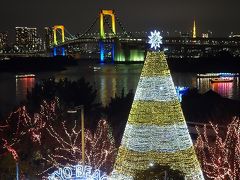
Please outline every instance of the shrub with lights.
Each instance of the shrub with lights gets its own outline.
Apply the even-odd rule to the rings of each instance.
[[[235,180],[240,179],[240,122],[239,118],[234,118],[232,122],[228,126],[224,127],[210,122],[210,126],[204,125],[203,128],[197,127],[198,138],[195,145],[197,153],[201,163],[203,171],[205,175],[208,179],[228,179]]]

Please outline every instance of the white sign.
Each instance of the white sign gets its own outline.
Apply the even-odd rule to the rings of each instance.
[[[77,165],[75,166],[68,166],[61,168],[58,169],[48,176],[48,180],[107,180],[107,175],[99,170],[99,169],[94,170],[91,166],[85,165],[86,166],[81,165]]]

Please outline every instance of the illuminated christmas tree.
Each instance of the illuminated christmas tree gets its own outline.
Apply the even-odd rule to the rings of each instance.
[[[110,179],[125,180],[132,180],[139,171],[147,170],[153,163],[161,166],[169,166],[171,169],[180,171],[185,174],[186,179],[197,180],[204,179],[202,173],[187,127],[175,89],[165,56],[163,52],[148,52],[142,72],[137,88],[133,103],[120,147],[114,169]]]

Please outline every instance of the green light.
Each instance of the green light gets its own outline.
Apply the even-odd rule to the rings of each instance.
[[[145,51],[143,50],[130,50],[130,56],[129,61],[144,61],[145,55],[144,57]]]
[[[119,61],[122,62],[126,61],[126,58],[124,52],[121,50],[119,50],[116,55],[115,57],[115,61]]]
[[[122,50],[118,50],[118,51],[115,57],[115,61],[123,62],[126,61],[130,62],[137,61],[144,61],[145,56],[145,52],[144,50],[140,50],[134,49],[135,50],[130,50],[129,54]]]

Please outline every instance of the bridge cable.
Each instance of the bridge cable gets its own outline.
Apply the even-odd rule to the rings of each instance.
[[[69,35],[71,35],[69,36],[73,39],[77,38],[73,35],[65,28],[65,32]]]
[[[110,30],[112,34],[116,35],[113,31],[109,22],[107,18],[105,16],[104,19],[104,23],[107,24],[107,25]]]
[[[99,18],[99,16],[96,17],[98,18],[95,18],[94,22],[83,32],[85,33],[83,33],[79,36],[77,37],[80,38],[86,35],[94,26],[98,20]]]
[[[118,16],[115,14],[114,14],[116,18],[116,20],[119,25],[123,31],[125,35],[126,34],[128,36],[133,37],[132,33],[131,32],[127,32],[126,27],[125,29],[125,25],[124,27],[120,20]]]
[[[70,38],[66,36],[64,37],[66,41],[67,40],[73,40],[74,38],[75,37],[66,31],[67,33],[68,34],[71,36]],[[56,31],[59,36],[63,35],[62,34],[62,33],[58,28]],[[57,41],[59,47],[60,44],[64,44],[66,42],[59,42]],[[66,30],[66,28],[64,29]]]

